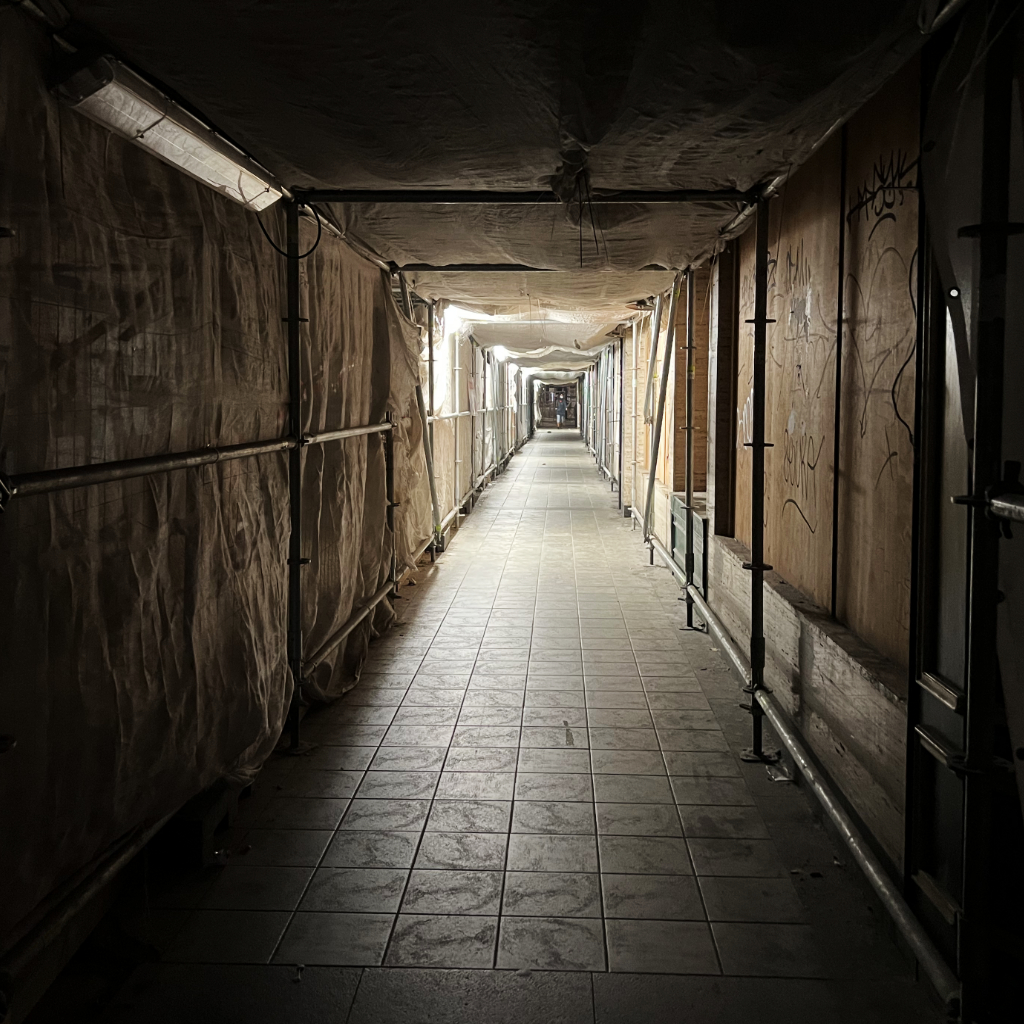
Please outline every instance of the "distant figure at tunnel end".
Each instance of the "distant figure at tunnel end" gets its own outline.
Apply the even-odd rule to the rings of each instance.
[[[564,426],[567,409],[567,402],[564,394],[560,393],[557,399],[555,407],[557,427],[560,428]]]

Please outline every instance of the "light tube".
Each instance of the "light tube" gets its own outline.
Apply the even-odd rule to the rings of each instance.
[[[72,75],[56,87],[56,93],[65,102],[90,118],[210,187],[254,211],[263,210],[281,198],[283,190],[268,172],[120,62],[110,57],[103,57]]]

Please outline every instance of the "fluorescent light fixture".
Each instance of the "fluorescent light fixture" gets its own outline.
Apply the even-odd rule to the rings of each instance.
[[[267,171],[120,62],[110,57],[103,57],[76,72],[56,87],[55,91],[62,100],[85,115],[212,188],[254,211],[265,209],[281,198],[283,191]]]

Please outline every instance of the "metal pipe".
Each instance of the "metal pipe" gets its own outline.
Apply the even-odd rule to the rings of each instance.
[[[427,430],[428,423],[424,399],[421,385],[417,384],[415,388],[418,406],[423,426],[423,447],[427,469],[432,508],[432,519],[435,536],[439,531],[440,518],[433,464],[433,460]]]
[[[454,205],[470,204],[531,205],[561,205],[562,198],[550,190],[518,191],[465,190],[365,190],[343,189],[293,190],[301,203],[329,202],[348,203],[375,203]],[[736,189],[703,190],[699,189],[679,189],[675,190],[651,190],[621,191],[609,194],[595,193],[587,199],[593,205],[662,204],[710,202],[753,202],[752,192]]]
[[[296,445],[289,453],[289,516],[290,526],[288,568],[287,656],[293,683],[293,689],[289,711],[290,747],[295,752],[300,746],[302,665],[301,576],[302,571],[301,522],[301,482],[302,448]],[[299,204],[293,200],[286,203],[286,252],[287,352],[290,434],[301,438],[303,430],[301,403],[300,295]]]
[[[632,397],[631,414],[632,424],[631,439],[632,459],[631,478],[630,509],[635,506],[636,498],[638,439],[638,410],[637,406],[638,394],[638,371],[639,339],[638,322],[634,320],[632,326]]]
[[[768,199],[758,199],[755,222],[754,337],[753,341],[751,511],[751,560],[743,566],[751,572],[751,629],[750,638],[751,692],[755,695],[763,686],[765,651],[763,605],[763,586],[764,570],[771,568],[764,563],[764,524],[765,378],[767,323],[767,300],[769,205]],[[753,760],[763,760],[762,725],[763,712],[757,700],[751,699],[752,746],[743,756]]]
[[[959,967],[963,985],[964,1019],[973,1021],[999,1018],[997,991],[1004,988],[1003,968],[997,965],[1005,943],[999,933],[1010,919],[1001,905],[1007,896],[994,868],[997,843],[1006,842],[997,812],[1003,807],[998,793],[997,737],[1007,729],[1000,684],[998,639],[1001,563],[1001,531],[987,514],[987,496],[1000,487],[1004,475],[1003,446],[1004,383],[1008,277],[1011,143],[1019,6],[991,1],[987,6],[979,223],[959,228],[959,238],[977,238],[975,377],[974,420],[969,479],[966,627],[964,687],[966,701],[963,785],[962,912],[959,916]]]
[[[845,300],[846,192],[847,188],[848,134],[847,126],[843,125],[841,133],[840,158],[840,198],[837,306],[835,362],[832,503],[831,590],[831,615],[835,618],[837,614],[838,596],[839,517],[841,436],[842,363],[844,332]]]
[[[294,438],[275,439],[199,449],[191,451],[101,463],[83,466],[26,473],[2,478],[0,485],[4,505],[10,497],[38,495],[200,466],[297,448]]]
[[[990,500],[989,509],[994,516],[1017,522],[1024,522],[1024,497],[1017,495],[1001,495]]]
[[[654,535],[652,511],[657,469],[669,378],[673,355],[674,334],[676,310],[682,282],[682,271],[676,274],[672,289],[668,315],[669,321],[666,328],[665,349],[663,360],[662,376],[660,380],[657,413],[654,422],[654,435],[652,445],[651,461],[644,513],[645,533],[645,542]]]
[[[301,442],[303,446],[319,444],[377,433],[383,433],[393,431],[393,422],[386,421],[379,423],[359,426],[324,432],[303,437]]]
[[[391,539],[390,550],[389,581],[393,592],[397,587],[397,539],[395,519],[395,510],[397,506],[395,488],[395,467],[394,434],[393,429],[388,429],[383,435],[385,467],[386,524]],[[389,428],[392,414],[388,412]]]
[[[459,333],[457,332],[451,337],[449,356],[449,363],[451,367],[452,403],[454,411],[450,416],[453,421],[453,511],[460,507],[458,499],[461,484],[460,475],[460,424],[458,420],[465,414],[460,411],[461,398],[459,382],[459,361],[461,354],[459,350],[460,344]]]
[[[434,338],[435,302],[430,300],[428,312],[428,364],[427,429],[429,436],[429,444],[431,455],[431,464],[433,464],[435,452],[433,418],[435,410],[435,381],[434,377],[435,369]]]
[[[620,337],[619,341],[618,408],[619,415],[618,430],[618,474],[619,478],[618,487],[618,506],[621,511],[624,502],[623,495],[624,457],[623,453],[624,423],[624,337]]]
[[[841,838],[851,853],[949,1012],[953,1016],[958,1014],[960,997],[959,982],[916,918],[900,892],[835,795],[803,745],[801,739],[769,692],[761,687],[753,695],[809,786],[837,829]],[[690,587],[693,601],[709,632],[743,681],[749,686],[752,678],[749,664],[727,630],[695,587]]]
[[[405,314],[410,321],[415,322],[413,304],[410,290],[405,274],[399,271],[398,276],[400,291]]]
[[[685,430],[686,437],[685,452],[686,457],[685,472],[686,540],[685,566],[686,582],[686,621],[688,629],[693,627],[693,607],[689,592],[694,579],[693,528],[693,477],[694,437],[693,396],[695,374],[694,316],[695,296],[695,274],[691,267],[687,272],[686,362],[687,370],[685,386],[686,419]]]
[[[118,481],[294,449],[298,446],[291,437],[273,440],[246,442],[231,445],[213,446],[184,452],[99,463],[83,466],[26,473],[3,478],[0,485],[4,490],[4,501],[17,496],[25,497]],[[391,430],[392,423],[380,423],[305,436],[298,443],[303,446]]]
[[[368,617],[378,604],[394,592],[396,583],[389,579],[371,598],[354,613],[350,617],[342,627],[331,636],[303,666],[307,674],[312,673],[355,629],[358,625]]]
[[[663,306],[663,294],[658,294],[655,309],[651,323],[651,337],[647,376],[645,384],[644,415],[644,423],[651,423],[651,406],[653,398],[653,388],[656,366],[658,343]]]

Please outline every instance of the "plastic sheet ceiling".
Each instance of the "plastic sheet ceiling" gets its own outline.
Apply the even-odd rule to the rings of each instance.
[[[338,188],[549,189],[569,200],[562,206],[466,206],[351,205],[334,209],[345,232],[397,264],[511,263],[564,272],[529,290],[527,318],[582,307],[610,313],[587,342],[592,347],[630,311],[626,302],[668,286],[668,274],[652,283],[650,270],[680,268],[714,248],[736,205],[586,206],[585,194],[627,189],[748,188],[785,173],[803,161],[824,135],[875,91],[922,43],[919,22],[934,13],[935,0],[855,0],[833,5],[816,0],[708,0],[679,4],[593,5],[545,0],[433,5],[382,4],[377,0],[327,4],[313,0],[68,0],[73,18],[97,36],[97,49],[112,49],[173,90],[290,186]],[[520,274],[417,275],[417,291],[479,307],[521,304],[524,288]],[[539,336],[527,339],[494,329],[507,349],[547,347]]]

